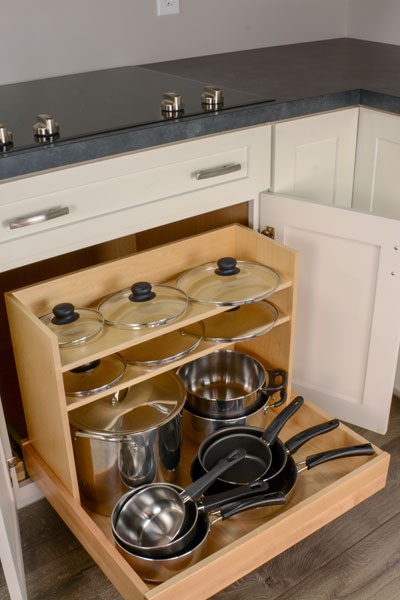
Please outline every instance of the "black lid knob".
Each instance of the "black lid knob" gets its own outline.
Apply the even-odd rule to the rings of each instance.
[[[128,298],[133,302],[145,302],[153,299],[157,296],[152,290],[151,284],[147,282],[135,282],[131,287],[132,294]]]
[[[218,267],[215,271],[216,274],[220,276],[231,276],[239,273],[240,269],[237,266],[237,262],[235,258],[229,257],[223,257],[216,262]]]
[[[79,319],[80,316],[79,313],[75,312],[75,308],[73,304],[69,303],[61,303],[54,306],[53,311],[54,316],[51,321],[54,325],[63,325],[71,323]]]

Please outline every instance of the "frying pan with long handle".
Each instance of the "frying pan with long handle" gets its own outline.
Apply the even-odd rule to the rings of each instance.
[[[289,455],[293,455],[296,452],[306,443],[315,437],[323,435],[332,431],[338,427],[341,422],[337,419],[332,419],[313,426],[301,431],[284,442],[277,438],[271,446],[272,456],[272,462],[266,476],[263,480],[268,481],[279,474],[286,464]],[[236,487],[231,484],[218,479],[205,491],[205,496],[219,492],[222,493],[227,489]],[[192,462],[190,472],[192,480],[196,480],[204,474],[205,470],[202,466],[197,455]],[[245,431],[259,438],[263,431],[261,428],[253,427],[245,427]],[[242,431],[244,428],[235,428],[235,431]],[[220,435],[220,431],[215,433]]]
[[[304,402],[304,397],[296,396],[275,418],[259,437],[253,435],[247,431],[245,426],[241,428],[239,432],[235,432],[232,428],[227,428],[225,435],[219,435],[212,440],[200,445],[198,456],[201,464],[205,471],[209,471],[221,458],[237,447],[246,449],[246,455],[243,460],[229,468],[217,479],[229,484],[240,485],[246,484],[266,477],[268,471],[272,463],[272,454],[271,447],[277,438],[282,428],[293,415],[300,409]]]

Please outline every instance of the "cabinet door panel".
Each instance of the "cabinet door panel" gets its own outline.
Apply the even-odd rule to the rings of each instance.
[[[0,541],[0,559],[5,575],[10,595],[13,600],[27,600],[21,544],[19,534],[19,528],[16,505],[16,501],[11,482],[7,461],[12,455],[5,422],[2,406],[0,401]],[[16,476],[13,480],[14,485],[17,485]]]
[[[272,175],[272,191],[291,194],[313,200],[320,203],[351,207],[357,132],[358,108],[297,119],[274,125],[273,130],[274,157]]]
[[[276,240],[300,251],[300,271],[293,374],[293,387],[332,414],[344,420],[381,433],[386,431],[393,389],[400,335],[400,231],[399,222],[350,210],[324,206],[298,199],[267,193],[261,199],[261,224],[275,227]]]
[[[360,114],[354,187],[353,207],[379,215],[400,219],[400,201],[399,197],[400,175],[399,167],[400,161],[400,117],[368,109],[360,109]]]

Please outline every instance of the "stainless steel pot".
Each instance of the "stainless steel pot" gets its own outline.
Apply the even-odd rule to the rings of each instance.
[[[208,418],[216,418],[227,419],[241,417],[254,410],[259,404],[261,396],[266,402],[275,392],[281,392],[279,400],[269,406],[280,406],[286,399],[287,373],[280,369],[265,371],[263,366],[254,358],[246,354],[231,350],[219,350],[190,362],[179,368],[178,373],[185,385],[187,392],[186,406],[195,414]]]
[[[246,415],[240,417],[227,419],[208,418],[195,414],[185,405],[183,412],[183,430],[186,436],[197,444],[201,444],[205,439],[218,430],[224,430],[231,427],[250,426],[264,429],[266,425],[266,417],[269,406],[265,401],[265,397],[261,397],[259,401],[259,405],[251,412]]]
[[[131,491],[121,497],[116,504],[111,515],[111,523],[114,536],[128,549],[135,554],[152,558],[162,558],[174,555],[186,547],[193,538],[195,525],[201,509],[197,502],[213,481],[224,471],[244,458],[246,452],[242,449],[235,449],[230,455],[221,460],[213,469],[185,488],[166,483],[153,483]],[[227,501],[258,494],[262,491],[266,491],[267,487],[253,489],[248,485],[245,490],[230,492]],[[221,505],[221,494],[218,493],[216,502],[208,500],[207,505],[210,509],[217,508]]]
[[[181,453],[182,427],[182,410],[185,400],[185,389],[180,379],[175,373],[166,372],[129,388],[126,394],[108,396],[69,413],[72,440],[82,504],[93,511],[109,516],[117,500],[129,490],[155,481],[166,482],[178,481]]]

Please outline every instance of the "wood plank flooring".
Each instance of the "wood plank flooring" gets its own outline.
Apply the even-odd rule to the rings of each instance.
[[[366,438],[391,454],[391,462],[388,480],[385,489],[311,536],[212,597],[213,600],[399,600],[400,596],[400,400],[394,397],[389,429],[385,437],[356,427]],[[29,600],[121,600],[119,594],[46,501],[41,500],[19,511],[28,594]],[[10,600],[3,574],[0,568],[0,600]]]

